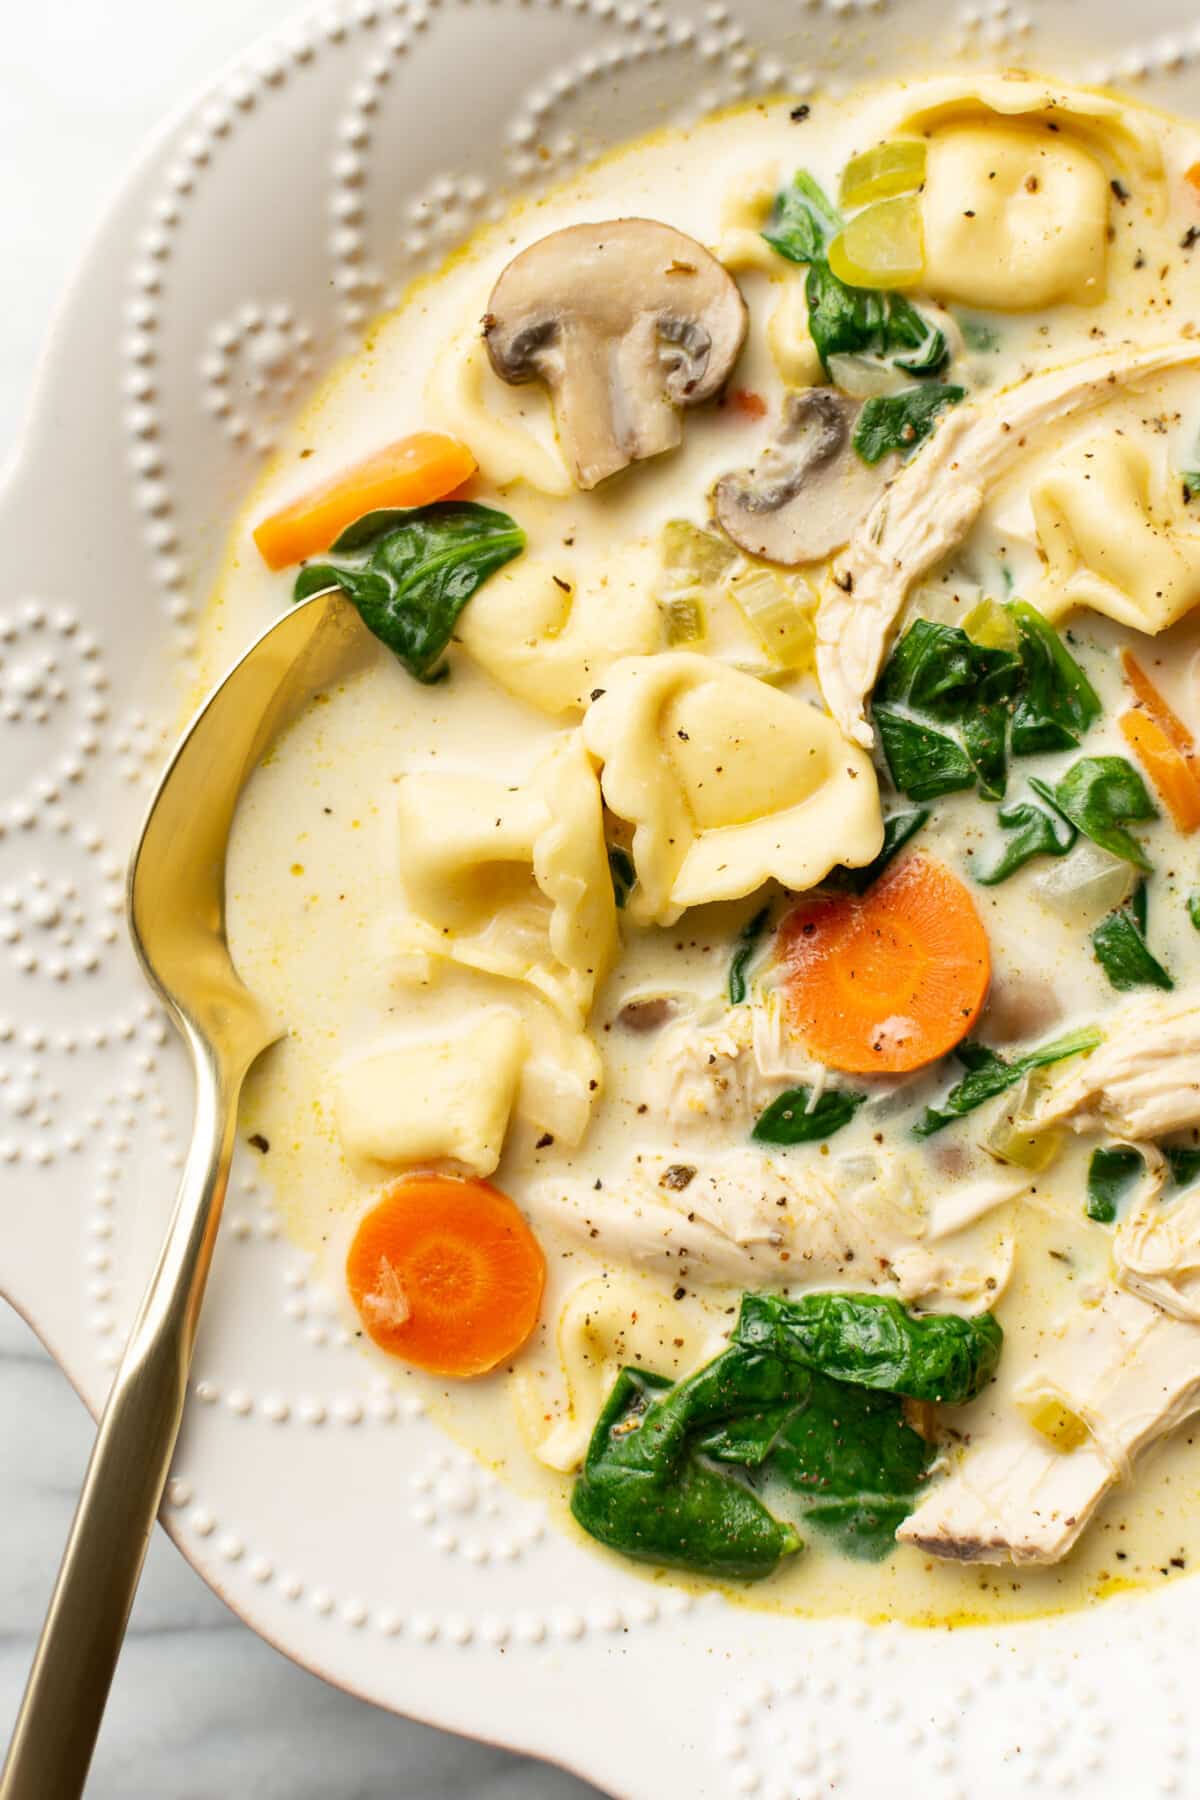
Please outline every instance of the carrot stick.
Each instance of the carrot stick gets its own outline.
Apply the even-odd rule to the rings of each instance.
[[[1193,753],[1196,747],[1194,736],[1182,719],[1178,716],[1130,650],[1125,649],[1122,654],[1122,665],[1124,674],[1134,692],[1137,701],[1157,722],[1170,741],[1185,755]]]
[[[1118,723],[1124,736],[1168,810],[1181,833],[1190,834],[1200,827],[1200,778],[1193,757],[1180,751],[1154,716],[1136,708],[1120,716]]]
[[[443,498],[468,480],[478,467],[470,451],[456,440],[438,433],[420,432],[392,444],[263,520],[254,530],[254,541],[270,569],[280,569],[327,550],[347,527],[366,514],[381,508],[412,508]]]
[[[464,1377],[485,1373],[520,1349],[536,1326],[545,1278],[545,1262],[541,1248],[519,1210],[509,1198],[486,1182],[425,1173],[395,1181],[359,1224],[348,1254],[346,1275],[349,1291],[369,1336],[383,1349],[435,1374]]]
[[[1200,162],[1191,164],[1184,174],[1184,180],[1195,192],[1200,193]]]
[[[943,864],[925,856],[912,856],[882,877],[865,895],[807,900],[782,922],[782,950],[788,970],[790,1024],[818,1060],[838,1070],[856,1073],[910,1072],[943,1055],[966,1035],[982,1009],[991,975],[987,936],[968,890]]]
[[[1119,727],[1169,811],[1178,829],[1188,835],[1200,826],[1200,767],[1197,763],[1195,738],[1189,728],[1173,709],[1128,648],[1121,654],[1124,674],[1138,702],[1135,708],[1119,717]]]

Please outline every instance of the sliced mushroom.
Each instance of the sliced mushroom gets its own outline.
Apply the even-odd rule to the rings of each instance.
[[[588,489],[628,465],[678,446],[683,431],[677,410],[709,399],[726,381],[741,348],[747,325],[746,307],[736,284],[710,253],[689,237],[659,222],[636,218],[570,227],[548,235],[517,256],[502,273],[489,300],[483,335],[494,371],[509,384],[542,379],[552,392],[559,438],[579,486]]]
[[[789,395],[785,402],[782,429],[754,466],[723,476],[713,494],[716,519],[735,544],[752,554],[786,566],[821,561],[847,543],[856,525],[873,504],[894,471],[895,459],[890,456],[871,466],[853,449],[852,432],[860,404],[829,387],[814,387]]]

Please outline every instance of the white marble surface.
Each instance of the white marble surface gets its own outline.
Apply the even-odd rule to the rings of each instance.
[[[425,1800],[451,1795],[489,1800],[583,1800],[592,1790],[566,1774],[396,1718],[339,1693],[291,1664],[249,1632],[201,1582],[160,1532],[156,1533],[88,1789],[95,1800]],[[6,149],[0,160],[0,216],[5,250],[0,348],[0,445],[11,445],[18,431],[46,319],[99,211],[147,129],[257,35],[294,12],[291,0],[41,0],[6,11],[0,94]],[[6,1742],[89,1448],[92,1428],[78,1400],[21,1321],[0,1301],[0,1740]]]

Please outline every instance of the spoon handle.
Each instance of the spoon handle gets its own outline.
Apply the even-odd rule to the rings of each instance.
[[[191,1039],[196,1071],[196,1115],[193,1136],[172,1219],[157,1267],[146,1292],[104,1410],[0,1782],[0,1800],[76,1800],[83,1790],[181,1421],[199,1309],[212,1256],[231,1160],[242,1071],[230,1075],[198,1038]]]

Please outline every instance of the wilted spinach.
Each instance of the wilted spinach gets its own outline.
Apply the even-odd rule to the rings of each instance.
[[[732,1342],[716,1359],[674,1386],[641,1370],[623,1369],[597,1423],[571,1503],[575,1518],[592,1536],[632,1557],[718,1576],[760,1579],[801,1546],[793,1525],[776,1517],[764,1501],[825,1533],[848,1554],[876,1558],[889,1552],[897,1526],[910,1511],[935,1450],[905,1422],[901,1395],[955,1402],[978,1392],[995,1368],[1002,1337],[994,1318],[915,1317],[894,1301],[869,1296],[815,1295],[796,1300],[746,1294]]]
[[[730,966],[728,984],[728,993],[731,1004],[738,1005],[745,1001],[747,992],[746,971],[756,951],[760,939],[766,928],[769,916],[769,908],[765,907],[754,914],[745,924],[739,934]]]
[[[930,817],[930,809],[920,807],[891,814],[884,822],[883,845],[871,862],[856,869],[838,864],[821,883],[822,888],[844,893],[863,894],[874,884],[903,848],[920,830]]]
[[[831,1541],[842,1554],[862,1560],[880,1560],[894,1548],[895,1532],[913,1508],[935,1448],[909,1426],[896,1396],[854,1388],[809,1370],[807,1395],[800,1402],[727,1422],[699,1441],[704,1455],[719,1463],[741,1465],[780,1509]]]
[[[1143,1159],[1137,1150],[1126,1146],[1098,1147],[1091,1156],[1088,1173],[1086,1212],[1088,1217],[1099,1223],[1112,1223],[1116,1218],[1118,1201],[1143,1169]]]
[[[1078,759],[1052,788],[1034,777],[1029,784],[1085,835],[1104,849],[1148,873],[1151,867],[1142,847],[1124,827],[1127,823],[1157,818],[1157,810],[1138,771],[1122,756],[1109,755]]]
[[[964,1317],[952,1314],[915,1315],[893,1298],[871,1294],[819,1293],[791,1299],[772,1294],[744,1294],[733,1342],[757,1349],[771,1349],[779,1357],[819,1371],[838,1380],[923,1401],[961,1404],[975,1397],[992,1376],[999,1358],[1004,1333],[992,1314]]]
[[[1200,1149],[1186,1146],[1162,1146],[1163,1154],[1168,1164],[1172,1186],[1179,1188],[1187,1187],[1200,1177]]]
[[[1101,716],[1101,701],[1080,665],[1074,659],[1048,620],[1030,604],[1016,599],[1007,608],[1020,636],[1020,653],[1026,677],[1013,714],[1011,742],[1013,755],[1020,756],[1077,748],[1088,728]]]
[[[853,446],[863,461],[873,465],[892,452],[908,455],[930,434],[940,412],[964,399],[966,389],[946,382],[901,390],[896,394],[872,396],[863,405],[853,433]]]
[[[1172,977],[1149,949],[1146,938],[1146,885],[1140,882],[1129,904],[1117,909],[1096,926],[1090,937],[1097,957],[1111,985],[1120,992],[1148,986],[1170,991],[1175,986]]]
[[[984,867],[974,869],[974,879],[982,885],[995,885],[1005,880],[1036,855],[1062,856],[1076,843],[1077,831],[1052,805],[1036,800],[1026,800],[998,809],[997,820],[1003,829],[1011,834],[999,857]]]
[[[751,1135],[757,1141],[787,1146],[828,1139],[849,1123],[867,1096],[845,1090],[826,1089],[813,1105],[808,1087],[798,1086],[780,1095],[766,1108],[755,1123]]]
[[[773,249],[795,263],[807,265],[806,292],[809,331],[828,375],[830,358],[837,355],[869,355],[884,358],[906,373],[920,376],[937,374],[945,365],[949,353],[944,333],[901,294],[855,287],[841,281],[830,269],[825,256],[830,239],[843,227],[842,215],[807,171],[798,171],[790,185],[779,193],[763,236]]]
[[[907,629],[890,656],[875,689],[874,717],[894,785],[911,799],[925,801],[956,790],[977,786],[986,797],[1002,797],[1006,778],[1006,738],[1012,700],[1021,679],[1021,659],[1013,652],[979,646],[961,628],[918,619]]]
[[[958,1045],[955,1055],[968,1072],[951,1090],[940,1108],[928,1107],[912,1128],[915,1136],[925,1139],[974,1110],[1016,1083],[1028,1072],[1095,1049],[1101,1041],[1102,1034],[1098,1029],[1089,1027],[1074,1031],[1011,1060],[1005,1059],[989,1048],[969,1040]]]
[[[614,895],[615,903],[618,909],[624,909],[627,905],[629,896],[636,883],[636,871],[632,858],[624,848],[618,845],[609,845],[608,850],[608,860]]]
[[[309,563],[297,576],[293,598],[298,601],[325,588],[339,585],[354,603],[368,629],[382,641],[420,682],[438,680],[447,672],[440,662],[463,607],[486,579],[525,548],[525,533],[508,514],[470,501],[445,501],[404,511],[389,509],[368,514],[346,530],[332,547],[331,554],[342,556],[365,552],[359,561]]]
[[[875,688],[874,715],[893,784],[912,799],[923,800],[975,786],[986,799],[1004,797],[1008,756],[1075,746],[1099,713],[1099,701],[1087,677],[1050,626],[1034,609],[1018,601],[995,611],[1012,619],[1017,648],[979,643],[960,627],[916,619],[896,644]],[[1034,782],[1042,796],[1057,804],[1053,793]],[[1032,829],[1036,823],[1027,817],[1014,822]]]

